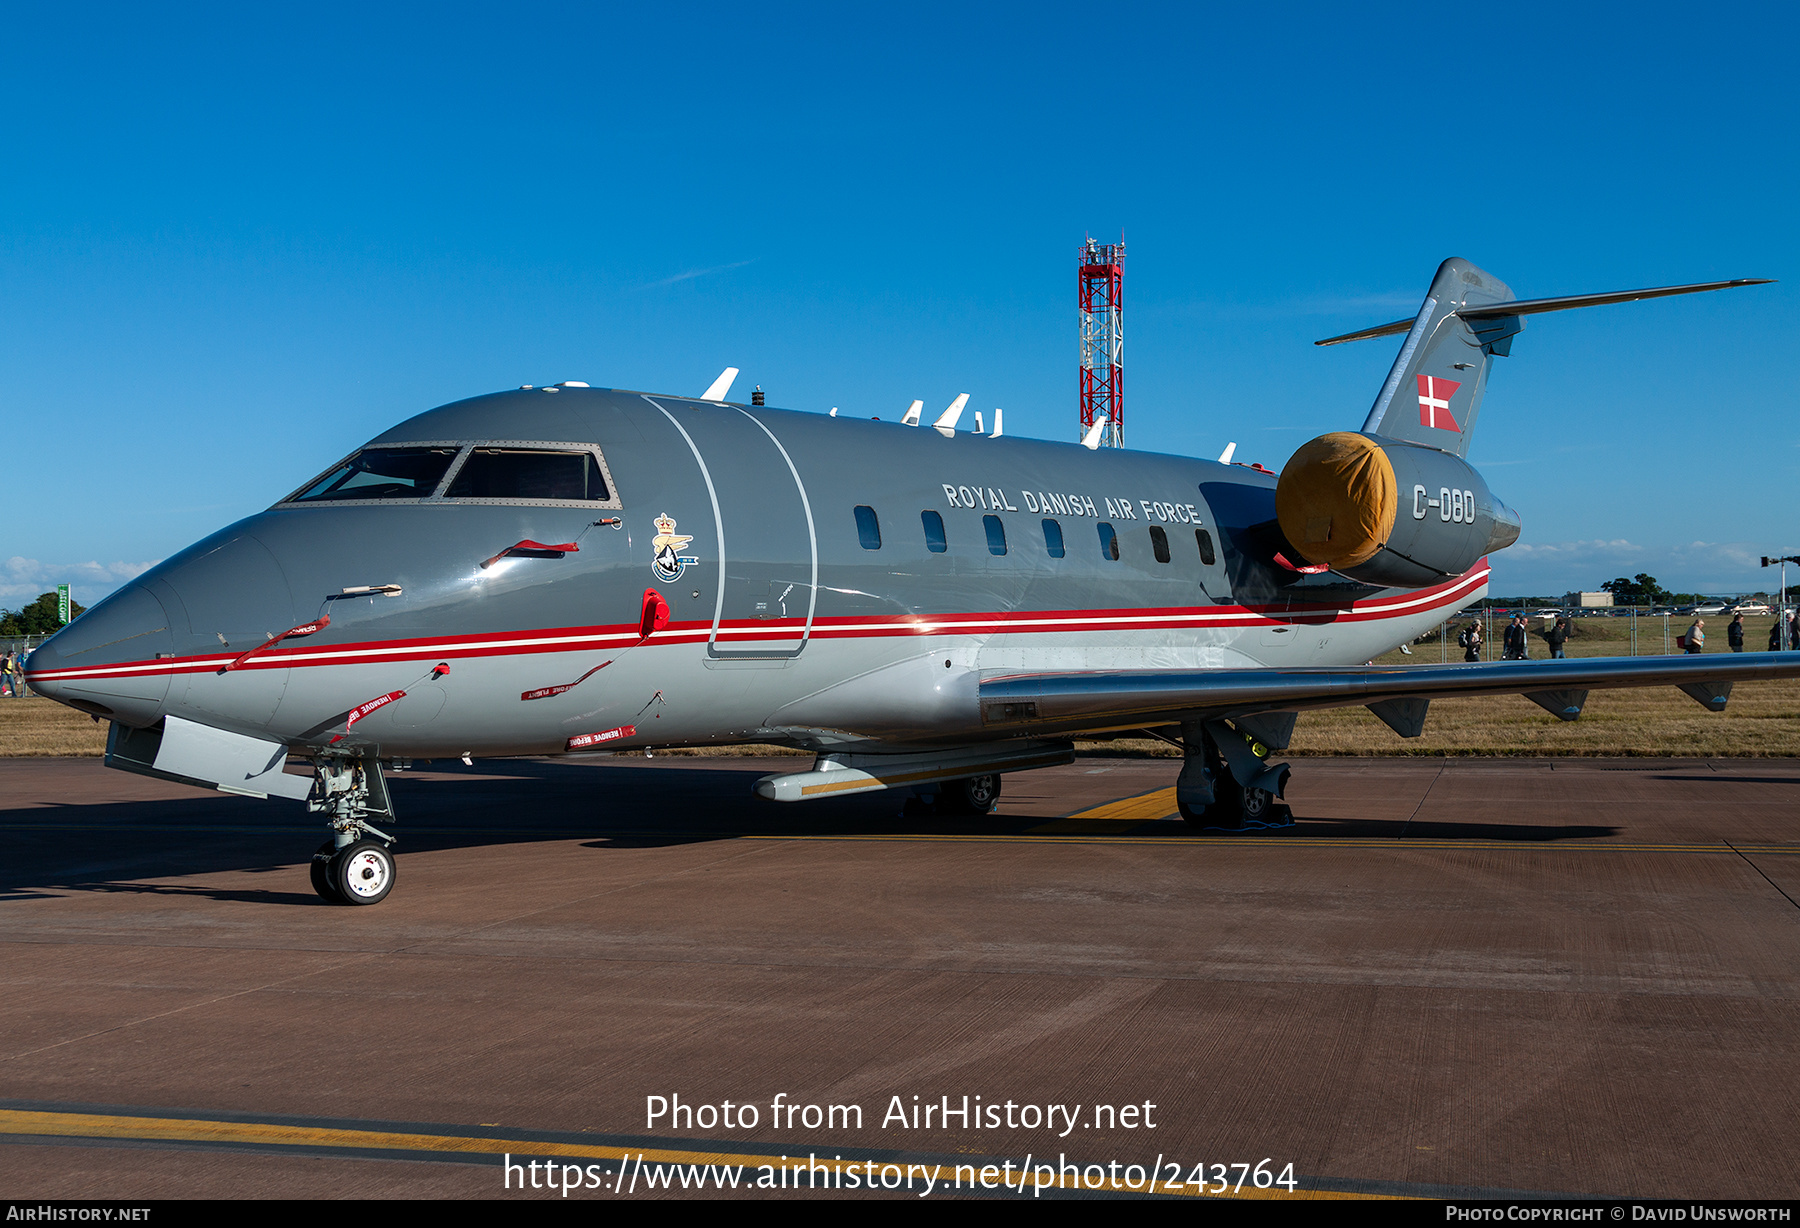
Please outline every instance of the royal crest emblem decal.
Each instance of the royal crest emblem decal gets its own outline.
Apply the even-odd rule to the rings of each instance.
[[[677,522],[665,512],[655,519],[654,523],[658,531],[652,542],[653,551],[652,572],[660,582],[670,583],[680,578],[687,566],[699,563],[698,556],[683,555],[677,552],[693,540],[692,535],[676,535]]]

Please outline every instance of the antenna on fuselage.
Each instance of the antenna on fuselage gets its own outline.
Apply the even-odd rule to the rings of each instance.
[[[1002,408],[996,407],[993,412],[993,428],[989,436],[991,438],[999,438],[1003,433]]]
[[[951,437],[969,398],[969,393],[958,394],[955,399],[939,417],[934,424],[935,429],[947,437]]]
[[[1095,421],[1081,441],[1082,446],[1090,450],[1097,450],[1100,444],[1101,439],[1107,428],[1109,421],[1108,417],[1102,413]]]
[[[723,401],[739,372],[739,368],[727,367],[711,385],[701,395],[699,399],[714,402]]]
[[[1223,464],[1230,464],[1235,452],[1236,442],[1229,442],[1218,459],[1218,463]]]
[[[923,400],[914,399],[901,420],[903,425],[916,426],[920,424],[923,405]]]

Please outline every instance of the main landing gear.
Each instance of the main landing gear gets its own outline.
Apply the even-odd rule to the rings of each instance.
[[[1281,800],[1291,771],[1286,764],[1267,765],[1271,747],[1246,731],[1222,720],[1206,721],[1182,724],[1182,740],[1186,754],[1176,790],[1177,807],[1183,819],[1195,827],[1211,829],[1246,829],[1290,826],[1292,822],[1291,809]],[[1293,724],[1290,715],[1266,732],[1279,734],[1284,746]]]
[[[316,781],[307,806],[312,813],[324,815],[333,835],[313,855],[310,867],[311,883],[316,893],[328,903],[365,905],[378,903],[389,895],[397,877],[392,848],[396,840],[367,821],[373,816],[392,821],[392,807],[377,760],[323,755],[315,763]]]

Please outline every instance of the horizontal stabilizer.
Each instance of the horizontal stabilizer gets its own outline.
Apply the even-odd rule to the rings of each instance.
[[[1676,286],[1515,301],[1460,309],[1456,314],[1465,319],[1478,319],[1512,315],[1536,314],[1592,306],[1607,305],[1663,297],[1761,284],[1771,284],[1773,279],[1732,279],[1723,281]]]
[[[1452,313],[1467,320],[1534,314],[1584,307],[1615,304],[1669,296],[1772,283],[1773,279],[1748,278],[1675,286],[1502,302],[1462,308]],[[1407,318],[1317,341],[1315,345],[1326,346],[1408,332],[1414,325],[1416,317]]]
[[[1503,281],[1454,256],[1441,264],[1417,313],[1412,317],[1320,340],[1322,346],[1369,338],[1404,334],[1404,340],[1361,432],[1466,458],[1494,359],[1509,356],[1516,337],[1525,328],[1527,315],[1767,283],[1767,279],[1739,279],[1675,286],[1520,300]]]

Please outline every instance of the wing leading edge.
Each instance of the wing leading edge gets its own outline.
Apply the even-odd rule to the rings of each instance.
[[[1112,730],[1178,722],[1365,705],[1405,736],[1416,736],[1389,719],[1410,700],[1422,726],[1423,711],[1416,700],[1519,693],[1567,721],[1578,717],[1588,690],[1673,685],[1710,710],[1723,711],[1733,683],[1800,677],[1800,654],[1774,653],[1728,657],[1596,658],[1406,667],[1331,667],[1067,673],[994,676],[981,681],[979,694],[984,728],[1036,734]]]

